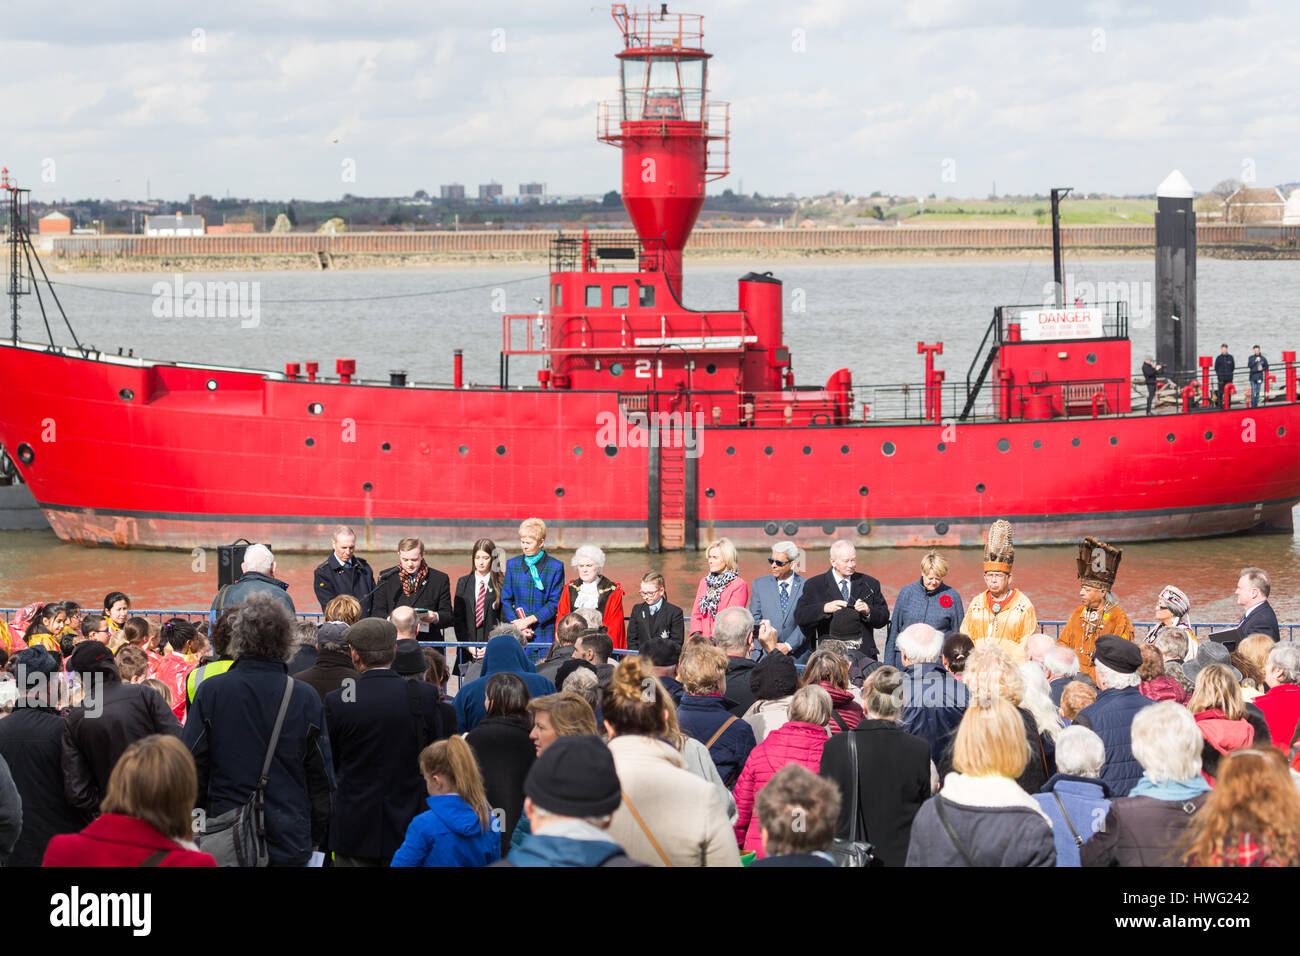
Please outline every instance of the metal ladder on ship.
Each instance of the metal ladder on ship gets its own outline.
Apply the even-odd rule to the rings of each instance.
[[[689,454],[678,436],[660,432],[660,441],[650,448],[648,537],[650,549],[654,551],[695,550],[698,546],[697,458]]]

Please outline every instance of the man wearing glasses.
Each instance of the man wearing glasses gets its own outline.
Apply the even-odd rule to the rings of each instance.
[[[627,646],[629,650],[639,649],[642,641],[652,638],[672,641],[680,649],[684,640],[684,620],[682,608],[667,602],[665,580],[660,572],[650,571],[643,575],[640,586],[641,602],[632,607],[627,629]]]
[[[805,579],[794,571],[800,552],[796,544],[790,541],[782,541],[775,544],[768,560],[772,574],[754,580],[750,609],[756,621],[768,620],[778,633],[776,649],[803,664],[811,652],[811,646],[794,618],[795,608],[803,591]]]

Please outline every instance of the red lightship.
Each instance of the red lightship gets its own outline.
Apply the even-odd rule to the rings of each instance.
[[[314,551],[334,524],[353,524],[371,551],[418,533],[435,549],[466,549],[480,535],[509,540],[522,516],[545,518],[553,545],[680,549],[726,534],[740,546],[763,547],[784,536],[814,547],[835,536],[867,546],[978,544],[993,517],[1013,520],[1018,543],[1067,542],[1089,532],[1113,541],[1202,536],[1254,529],[1291,530],[1291,509],[1300,498],[1300,421],[1294,352],[1284,353],[1285,383],[1250,413],[1252,467],[1243,467],[1241,395],[1209,408],[1208,368],[1183,376],[1182,409],[1148,416],[1133,408],[1126,304],[998,307],[964,383],[947,382],[932,361],[943,345],[917,343],[927,371],[922,385],[859,384],[842,368],[823,385],[796,385],[783,335],[783,285],[770,274],[743,276],[735,309],[698,311],[683,306],[682,255],[710,182],[728,174],[729,109],[708,98],[701,17],[615,8],[622,96],[598,112],[598,137],[622,150],[622,194],[638,239],[560,238],[552,245],[547,312],[504,318],[499,385],[437,387],[362,380],[349,360],[340,360],[333,379],[294,366],[275,372],[146,359],[18,339],[18,302],[40,264],[30,254],[26,192],[8,182],[13,336],[0,347],[0,437],[60,538],[88,544],[189,549],[245,538]],[[509,385],[510,358],[541,357],[537,383]],[[807,477],[796,492],[766,479],[774,469]],[[147,461],[147,468],[90,468],[86,462]],[[41,441],[49,420],[58,421],[58,441]],[[1173,356],[1175,369],[1191,369],[1193,353]]]

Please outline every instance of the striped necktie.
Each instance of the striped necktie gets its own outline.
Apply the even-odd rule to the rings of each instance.
[[[476,627],[482,628],[484,621],[486,583],[480,581],[477,595],[476,608]]]
[[[849,602],[849,584],[847,580],[842,580],[840,583],[840,588],[843,599],[846,603]]]
[[[782,617],[784,617],[788,609],[789,597],[788,582],[780,582],[780,606]]]

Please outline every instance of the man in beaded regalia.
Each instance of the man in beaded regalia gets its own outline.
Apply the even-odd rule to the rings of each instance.
[[[1077,564],[1082,604],[1074,610],[1060,634],[1059,643],[1074,650],[1079,657],[1081,673],[1094,677],[1093,655],[1098,637],[1105,635],[1115,635],[1130,641],[1134,641],[1134,629],[1132,623],[1110,592],[1113,586],[1123,551],[1093,537],[1087,537],[1080,543]]]
[[[1023,641],[1039,629],[1034,606],[1025,594],[1011,586],[1014,552],[1011,523],[999,518],[989,529],[985,548],[984,575],[986,590],[975,596],[970,603],[960,629],[978,645],[986,641],[996,643],[1009,653],[1017,664],[1025,660]]]

